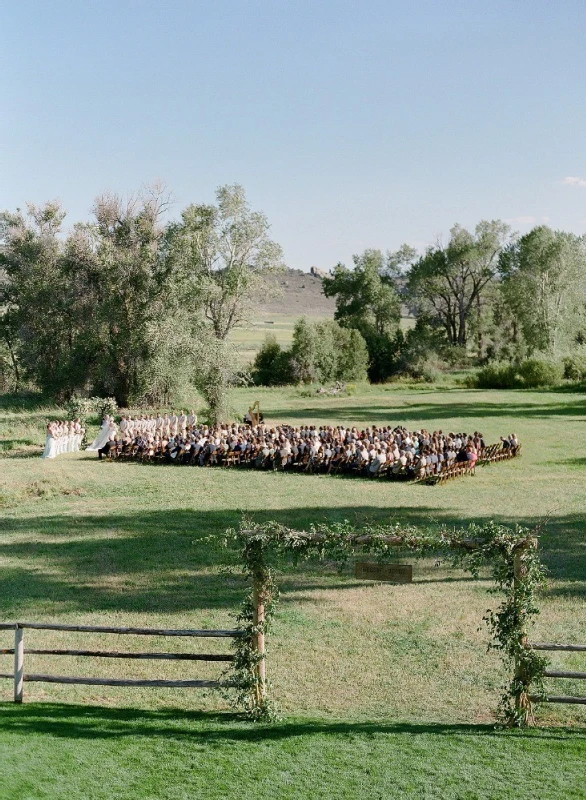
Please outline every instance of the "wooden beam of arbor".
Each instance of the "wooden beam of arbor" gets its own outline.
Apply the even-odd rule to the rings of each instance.
[[[421,540],[415,537],[385,534],[348,534],[341,540],[351,544],[362,545],[381,543],[391,546],[407,546],[411,543],[417,544]],[[475,550],[485,544],[484,540],[478,539],[462,539],[446,537],[445,544],[455,549]],[[325,533],[290,530],[290,535],[296,538],[310,542],[323,543],[330,541],[330,537]],[[518,550],[528,549],[536,546],[537,538],[532,535],[518,541],[513,549]],[[243,535],[253,538],[259,534],[253,530],[245,530]],[[272,537],[277,541],[284,537],[277,531]],[[272,538],[269,533],[268,538]]]

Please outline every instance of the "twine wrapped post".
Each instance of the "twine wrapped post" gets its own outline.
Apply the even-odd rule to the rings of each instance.
[[[514,658],[514,683],[516,688],[515,697],[515,710],[517,718],[525,725],[530,724],[533,720],[532,706],[529,694],[530,678],[527,671],[525,660],[521,654],[528,649],[528,637],[525,624],[526,620],[526,609],[521,606],[518,610],[520,626],[517,651]],[[515,549],[513,566],[514,572],[513,590],[515,597],[522,595],[524,582],[527,576],[528,569],[525,561],[525,557],[528,550],[537,548],[537,538],[530,538],[527,542]]]
[[[267,692],[266,685],[266,653],[264,628],[266,619],[265,602],[266,587],[264,586],[263,571],[259,570],[254,573],[252,594],[253,602],[253,647],[259,659],[255,665],[255,675],[256,679],[255,698],[257,708],[261,708],[265,705]]]

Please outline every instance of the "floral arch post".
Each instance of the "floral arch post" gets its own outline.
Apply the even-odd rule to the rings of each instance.
[[[491,522],[484,525],[472,524],[461,530],[442,528],[432,531],[399,525],[365,525],[358,530],[347,522],[333,525],[315,525],[308,531],[294,531],[275,522],[258,525],[245,521],[238,531],[228,530],[225,543],[240,548],[244,574],[251,580],[252,588],[242,607],[237,623],[244,634],[235,641],[236,650],[229,681],[236,691],[235,704],[254,720],[268,720],[273,716],[266,675],[266,637],[274,612],[278,591],[274,575],[276,562],[288,558],[294,562],[312,557],[326,558],[342,563],[354,555],[367,553],[382,556],[395,547],[405,547],[417,557],[439,556],[477,577],[481,568],[489,566],[495,585],[491,591],[503,598],[496,610],[488,610],[484,618],[492,635],[488,647],[500,651],[507,667],[512,670],[512,678],[505,688],[499,704],[499,716],[508,726],[524,726],[533,723],[532,705],[529,695],[530,684],[539,695],[546,661],[527,646],[527,633],[539,610],[536,603],[536,592],[543,585],[545,572],[539,558],[535,533],[519,526],[512,528]]]

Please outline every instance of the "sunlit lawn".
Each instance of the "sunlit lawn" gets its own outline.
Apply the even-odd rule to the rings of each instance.
[[[274,696],[285,718],[276,728],[255,730],[232,716],[224,698],[207,692],[25,684],[27,703],[20,709],[10,704],[11,682],[1,682],[0,770],[7,797],[394,797],[581,797],[586,715],[579,707],[540,707],[537,718],[546,729],[531,735],[491,732],[504,673],[495,653],[486,654],[487,634],[481,618],[495,598],[486,593],[490,584],[428,561],[415,565],[413,585],[395,586],[357,581],[349,568],[341,576],[332,564],[287,568],[281,578],[282,596],[268,660]],[[268,421],[382,423],[483,432],[489,442],[514,430],[523,442],[522,458],[480,469],[476,476],[436,487],[329,477],[97,462],[93,454],[68,454],[49,464],[38,457],[44,418],[55,410],[4,402],[0,407],[0,437],[14,445],[0,460],[0,618],[175,627],[231,626],[246,587],[240,577],[222,571],[236,556],[205,538],[239,523],[242,513],[299,527],[323,520],[395,519],[424,525],[436,520],[458,525],[471,519],[544,524],[540,546],[551,574],[534,640],[586,642],[586,395],[558,392],[475,392],[458,389],[362,387],[349,397],[320,397],[299,389],[236,391],[233,404],[240,414],[258,397]],[[29,656],[26,671],[146,677],[216,677],[219,666],[185,662],[114,662]],[[113,648],[111,637],[27,632],[28,645]],[[188,641],[135,639],[119,649],[189,649]],[[557,655],[553,663],[586,670],[586,659]],[[551,682],[556,692],[585,694],[586,685]],[[503,774],[529,775],[528,783],[502,781]],[[11,656],[0,656],[0,672],[10,672]],[[3,647],[11,647],[10,635],[3,633]]]

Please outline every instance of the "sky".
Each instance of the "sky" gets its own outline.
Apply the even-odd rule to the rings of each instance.
[[[218,185],[241,183],[253,208],[265,212],[290,268],[329,268],[368,248],[396,250],[404,241],[421,250],[448,236],[455,222],[472,229],[480,219],[506,219],[521,234],[542,223],[578,233],[586,233],[586,4],[581,0],[429,0],[356,0],[17,0],[0,0],[0,210],[58,199],[68,211],[67,224],[90,218],[93,199],[106,190],[128,195],[159,179],[172,193],[171,218],[189,203],[213,202]]]

